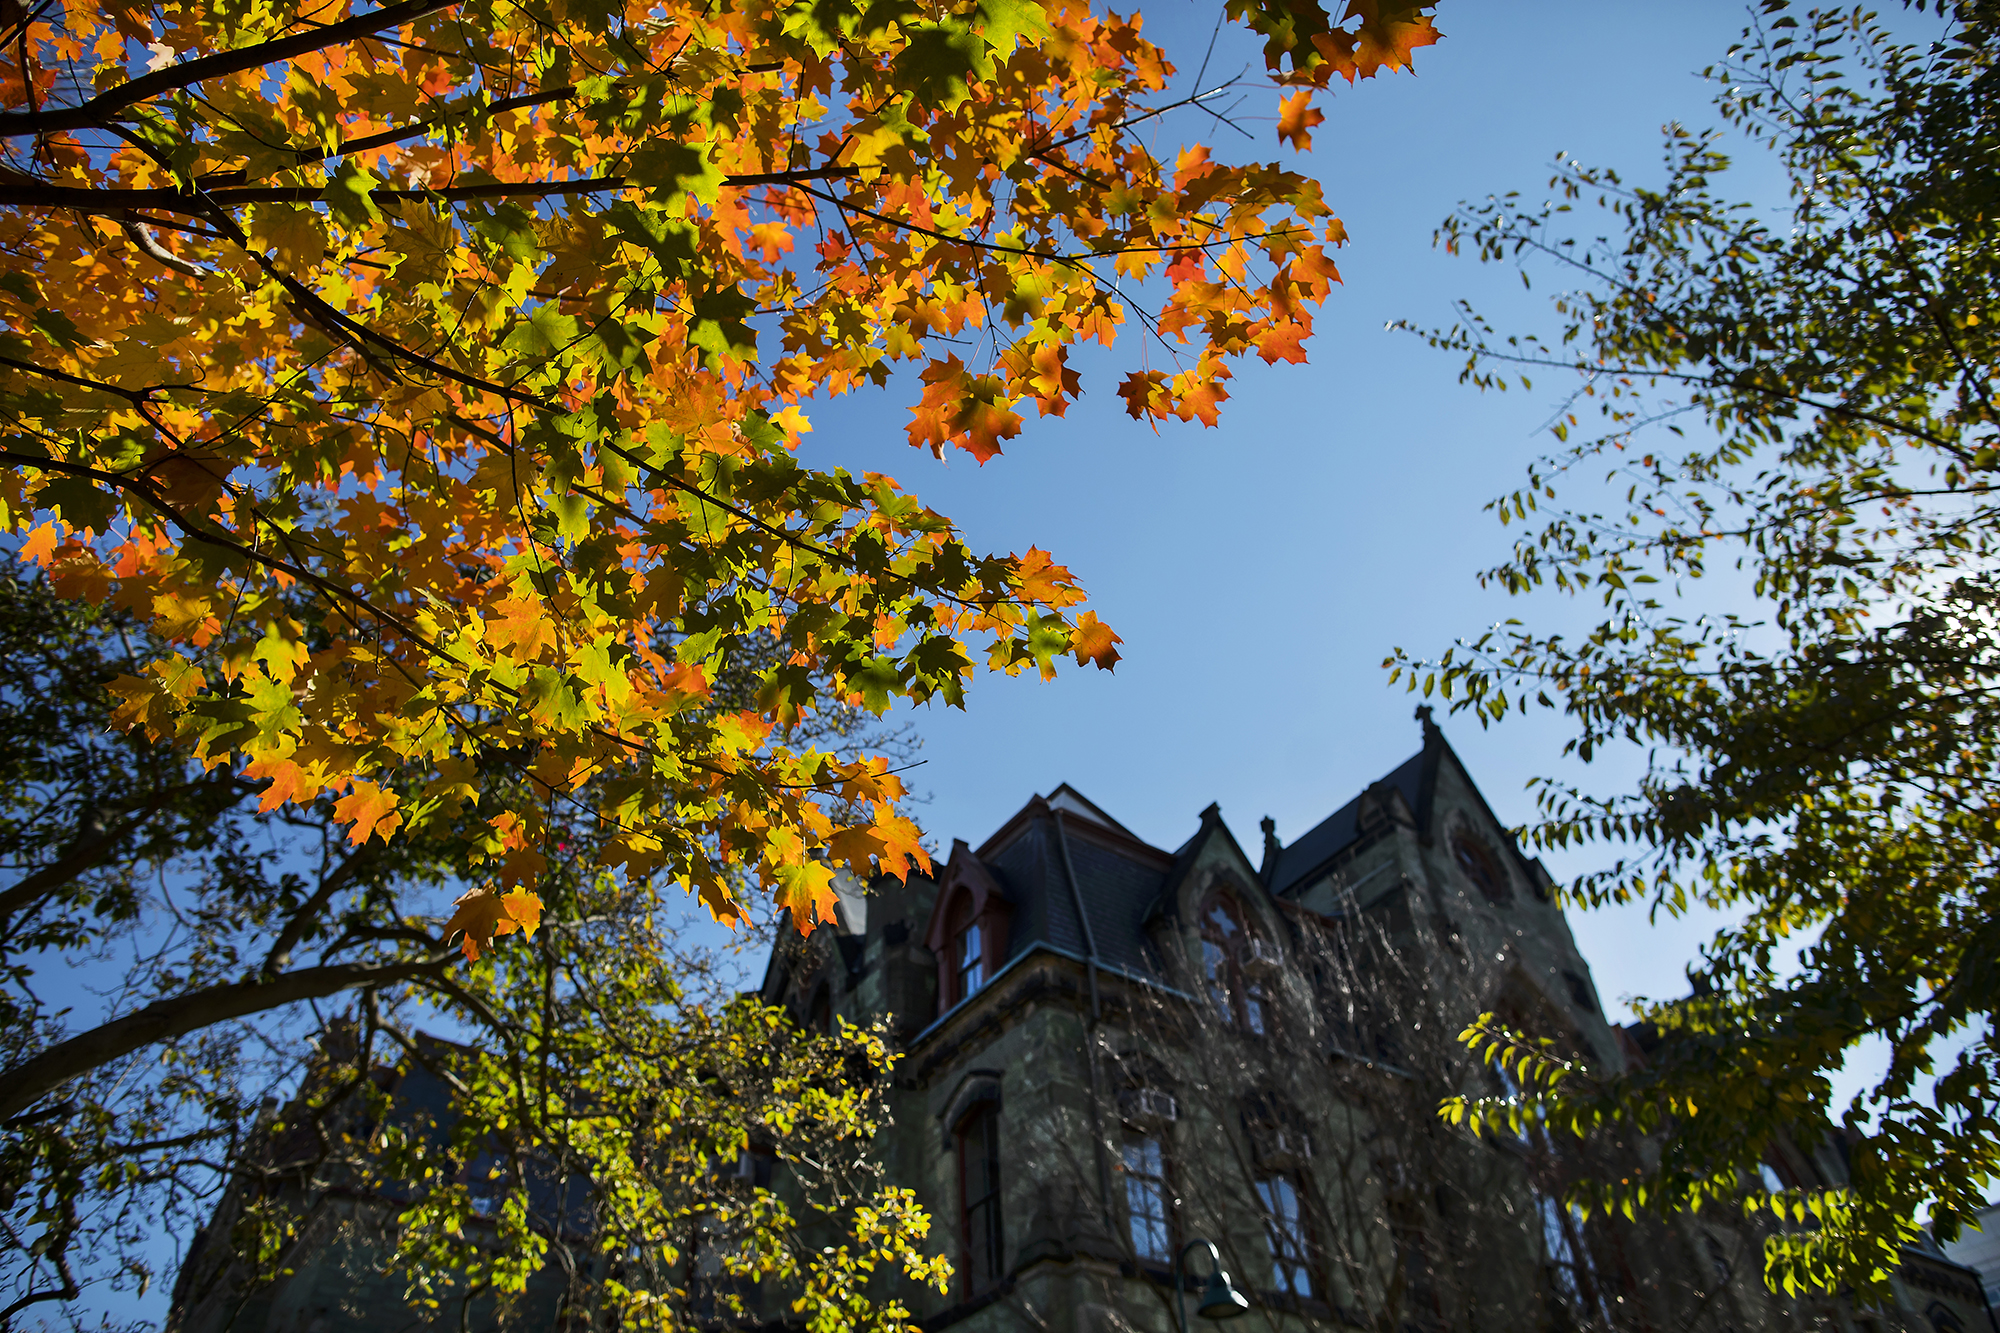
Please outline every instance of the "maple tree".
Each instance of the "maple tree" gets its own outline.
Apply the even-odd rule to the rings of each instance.
[[[73,1327],[161,1286],[164,1238],[187,1260],[180,1303],[242,1303],[330,1253],[325,1197],[359,1201],[354,1235],[422,1311],[479,1317],[496,1301],[531,1311],[551,1294],[643,1328],[689,1313],[689,1234],[700,1225],[740,1243],[744,1277],[839,1304],[852,1326],[896,1329],[905,1318],[892,1294],[870,1288],[861,1260],[926,1278],[925,1216],[882,1178],[871,1145],[893,1059],[875,1031],[805,1034],[776,1009],[739,1002],[736,962],[685,944],[687,899],[669,884],[625,880],[597,868],[604,827],[583,809],[557,806],[559,855],[536,882],[552,918],[527,941],[465,963],[408,904],[466,879],[470,830],[534,797],[505,754],[482,756],[475,795],[455,823],[353,845],[331,795],[260,812],[260,785],[223,766],[206,770],[180,746],[109,726],[116,699],[103,686],[162,651],[135,615],[64,600],[10,566],[0,578],[0,1053],[0,1324],[54,1302]],[[824,749],[904,755],[908,747],[859,709],[833,707],[800,724]],[[727,1172],[748,1138],[788,1171],[782,1198]],[[756,690],[758,672],[743,664],[715,681],[722,701]],[[395,789],[418,789],[435,775],[405,770]],[[551,1194],[568,1210],[553,1226]]]
[[[1225,164],[1199,144],[1155,154],[1147,142],[1214,90],[1170,91],[1171,64],[1131,16],[1036,0],[679,3],[409,0],[372,9],[246,0],[217,5],[6,1],[0,28],[0,528],[78,620],[38,609],[48,658],[15,682],[19,701],[60,680],[60,725],[34,729],[0,903],[0,961],[7,969],[5,1178],[20,1303],[74,1300],[73,1263],[125,1263],[120,1231],[203,1170],[252,1171],[239,1136],[259,1088],[244,1052],[300,1053],[315,1003],[347,995],[362,1027],[391,1039],[428,1011],[477,1034],[456,1094],[470,1144],[506,1125],[523,1154],[565,1154],[621,1201],[603,1245],[653,1245],[681,1197],[640,1170],[630,1137],[655,1132],[642,1093],[698,1077],[702,1059],[653,1060],[697,1030],[734,1052],[766,1018],[674,1020],[670,905],[683,884],[729,921],[770,902],[806,929],[828,906],[835,872],[894,873],[924,862],[889,747],[864,745],[851,719],[905,700],[961,704],[973,673],[1115,662],[1117,638],[1050,554],[983,555],[889,477],[807,466],[797,452],[814,398],[907,386],[911,444],[989,460],[1034,412],[1060,415],[1083,389],[1075,353],[1139,324],[1146,352],[1117,390],[1136,419],[1214,422],[1236,358],[1299,361],[1344,236],[1313,179],[1272,163]],[[1287,142],[1307,148],[1326,86],[1401,67],[1436,35],[1421,5],[1252,0],[1231,12],[1263,38]],[[416,1273],[473,1265],[494,1282],[524,1282],[533,1249],[422,1248],[468,1218],[449,1155],[401,1164],[441,1192],[404,1261]],[[841,1319],[869,1244],[912,1256],[922,1220],[887,1205],[853,1219],[860,1251],[801,1261],[801,1280]],[[99,1022],[42,1001],[35,976],[104,951],[137,950]],[[624,1132],[577,1140],[569,1096],[625,1108]],[[675,1315],[639,1290],[602,1294],[636,1320]],[[107,663],[119,735],[103,738]]]
[[[1604,615],[1580,634],[1558,635],[1512,620],[1430,662],[1393,656],[1394,670],[1490,724],[1516,708],[1559,708],[1576,726],[1570,749],[1584,761],[1621,742],[1646,749],[1636,787],[1608,794],[1552,780],[1539,785],[1538,846],[1619,843],[1619,854],[1566,889],[1569,902],[1715,910],[1726,920],[1690,971],[1694,994],[1635,1004],[1661,1038],[1643,1065],[1615,1071],[1568,1061],[1488,1017],[1465,1030],[1467,1043],[1518,1070],[1529,1096],[1449,1104],[1448,1114],[1487,1125],[1536,1121],[1587,1136],[1634,1125],[1659,1139],[1648,1170],[1579,1186],[1578,1201],[1596,1209],[1735,1207],[1784,1219],[1765,1243],[1766,1279],[1787,1291],[1846,1288],[1873,1302],[1925,1227],[1947,1242],[1981,1209],[2000,1169],[2000,917],[1999,510],[2000,348],[1991,314],[2000,290],[2000,7],[1979,0],[1942,7],[1937,40],[1910,40],[1863,10],[1801,10],[1770,0],[1715,77],[1723,130],[1670,127],[1664,183],[1651,189],[1565,158],[1543,207],[1509,196],[1458,212],[1441,236],[1490,260],[1554,260],[1578,286],[1557,298],[1560,337],[1501,337],[1473,311],[1432,341],[1467,356],[1465,377],[1486,388],[1557,376],[1568,394],[1553,429],[1565,446],[1495,507],[1505,520],[1542,519],[1485,578],[1513,595],[1543,589],[1601,597]],[[1850,1179],[1769,1189],[1758,1181],[1771,1144],[1785,1134],[1810,1145],[1838,1134]],[[1791,195],[1782,215],[1730,197],[1726,132],[1768,151]],[[1557,493],[1601,465],[1609,484],[1597,509]],[[1717,568],[1741,575],[1728,601],[1704,601],[1700,579]],[[1571,233],[1572,211],[1595,204],[1611,225],[1596,239]]]
[[[1166,97],[1171,64],[1128,18],[1073,0],[733,0],[406,0],[380,7],[43,1],[8,8],[1,48],[0,333],[1,519],[64,595],[135,609],[178,646],[118,683],[120,719],[241,772],[268,810],[330,794],[355,843],[453,820],[470,795],[476,754],[521,753],[540,797],[489,820],[456,918],[469,957],[502,930],[533,931],[554,803],[591,799],[610,867],[689,883],[726,920],[754,881],[806,926],[828,907],[835,869],[899,872],[924,858],[886,763],[797,744],[788,728],[825,700],[961,702],[974,667],[1052,674],[1061,656],[1109,668],[1118,640],[1047,552],[984,556],[887,476],[808,467],[796,455],[812,397],[911,382],[910,443],[990,459],[1034,411],[1060,416],[1082,390],[1072,351],[1139,319],[1164,364],[1133,370],[1117,389],[1134,418],[1216,421],[1234,358],[1299,361],[1344,235],[1314,179],[1270,163],[1226,165],[1199,144],[1157,157],[1138,134],[1201,95]],[[1337,19],[1312,0],[1235,0],[1289,94],[1283,131],[1302,148],[1316,116],[1299,94],[1399,66],[1436,35],[1422,7],[1354,0]],[[714,679],[764,638],[783,646],[748,708],[709,708]],[[417,791],[389,780],[414,765],[434,775]]]

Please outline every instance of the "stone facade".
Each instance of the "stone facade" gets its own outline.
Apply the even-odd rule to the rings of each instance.
[[[977,848],[956,841],[934,876],[844,886],[837,921],[773,950],[760,993],[810,1027],[886,1022],[901,1052],[892,1098],[894,1128],[877,1143],[886,1182],[915,1188],[957,1270],[951,1292],[903,1291],[927,1333],[1171,1333],[1176,1327],[1174,1261],[1193,1247],[1188,1272],[1206,1277],[1209,1240],[1247,1303],[1244,1332],[1606,1330],[1738,1333],[1797,1328],[1858,1333],[1995,1333],[1974,1273],[1930,1247],[1907,1253],[1893,1311],[1858,1312],[1835,1300],[1774,1298],[1761,1282],[1761,1227],[1738,1216],[1632,1222],[1578,1219],[1557,1202],[1577,1170],[1614,1170],[1645,1144],[1562,1145],[1535,1124],[1480,1141],[1436,1116],[1441,1095],[1505,1093],[1505,1076],[1472,1060],[1454,1037],[1467,1020],[1490,1010],[1602,1069],[1646,1057],[1642,1035],[1610,1026],[1541,865],[1522,855],[1426,712],[1422,750],[1287,847],[1268,822],[1254,863],[1212,805],[1178,849],[1153,848],[1068,786],[1034,798]],[[286,1279],[243,1296],[233,1289],[232,1190],[190,1252],[169,1326],[187,1333],[338,1333],[424,1327],[382,1266],[399,1200],[352,1190],[293,1200],[306,1219]],[[452,1328],[600,1326],[588,1311],[557,1317],[558,1289],[541,1280],[506,1314],[488,1303],[436,1320]],[[1767,1168],[1789,1184],[1835,1183],[1845,1170],[1836,1140],[1810,1152],[1779,1144]],[[768,1333],[797,1322],[786,1293],[763,1289],[754,1300]],[[410,1105],[444,1115],[443,1089],[418,1082],[397,1090]]]
[[[1104,1333],[1175,1328],[1173,1259],[1193,1242],[1212,1240],[1258,1321],[1273,1329],[1583,1329],[1936,1331],[1990,1327],[1975,1278],[1938,1254],[1911,1252],[1898,1284],[1899,1310],[1860,1313],[1835,1300],[1782,1300],[1763,1288],[1759,1224],[1737,1218],[1584,1222],[1557,1203],[1564,1180],[1583,1168],[1606,1169],[1644,1144],[1595,1148],[1589,1161],[1534,1126],[1484,1142],[1440,1123],[1433,1108],[1441,1094],[1506,1092],[1505,1075],[1474,1063],[1453,1038],[1466,1021],[1489,1010],[1603,1069],[1644,1056],[1633,1035],[1611,1027],[1541,866],[1521,854],[1425,711],[1422,751],[1287,848],[1269,825],[1254,864],[1212,805],[1181,848],[1152,848],[1068,786],[1034,798],[976,849],[956,841],[933,879],[884,880],[849,902],[840,923],[774,951],[761,993],[811,1023],[889,1021],[902,1046],[894,1133],[881,1147],[892,1179],[918,1189],[959,1269],[949,1297],[911,1296],[927,1333]],[[1771,1168],[1799,1184],[1842,1179],[1840,1148],[1831,1141],[1812,1154],[1781,1144]],[[1208,1253],[1197,1244],[1188,1271],[1205,1275]]]

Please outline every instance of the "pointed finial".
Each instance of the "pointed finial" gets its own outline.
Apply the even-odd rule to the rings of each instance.
[[[1277,862],[1283,847],[1275,833],[1276,823],[1273,817],[1267,815],[1259,822],[1263,835],[1263,861],[1259,871],[1267,880]]]

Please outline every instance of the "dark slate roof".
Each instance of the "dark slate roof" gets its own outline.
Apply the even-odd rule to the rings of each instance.
[[[1137,839],[1108,816],[1083,814],[1064,795],[1081,802],[1080,795],[1061,787],[1048,798],[1036,797],[979,851],[979,858],[1014,906],[1007,955],[1010,959],[1042,943],[1081,957],[1090,955],[1092,943],[1100,963],[1134,972],[1151,973],[1142,920],[1158,893],[1174,860],[1169,854]],[[1076,880],[1074,893],[1062,857],[1065,842]],[[1078,899],[1088,916],[1088,932],[1077,914]],[[1062,833],[1058,836],[1056,811],[1063,810]]]
[[[1356,840],[1359,834],[1358,821],[1363,798],[1357,796],[1281,851],[1275,868],[1269,879],[1269,888],[1276,895],[1286,895]],[[1421,799],[1425,762],[1429,750],[1421,750],[1381,780],[1379,785],[1393,788],[1401,793],[1412,811],[1424,811],[1424,805]]]
[[[1135,972],[1151,971],[1143,925],[1145,915],[1168,875],[1159,865],[1142,864],[1084,836],[1076,836],[1070,824],[1071,856],[1086,908],[1090,913],[1101,962]]]

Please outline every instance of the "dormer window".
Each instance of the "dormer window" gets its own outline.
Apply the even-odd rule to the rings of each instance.
[[[960,842],[945,873],[923,942],[935,959],[937,971],[937,1012],[942,1015],[983,989],[994,978],[1005,959],[1010,905],[989,874]]]
[[[1210,997],[1225,1025],[1239,1026],[1260,1037],[1266,1030],[1266,1004],[1262,984],[1246,973],[1244,962],[1246,952],[1253,951],[1263,957],[1271,951],[1244,928],[1240,911],[1232,895],[1217,892],[1205,902],[1200,915],[1203,976]]]
[[[980,923],[970,916],[972,906],[969,895],[963,895],[960,900],[953,931],[953,951],[955,960],[956,978],[954,1001],[963,999],[977,992],[985,981],[985,958],[983,934]]]

